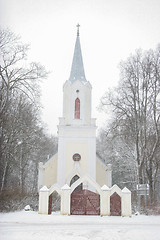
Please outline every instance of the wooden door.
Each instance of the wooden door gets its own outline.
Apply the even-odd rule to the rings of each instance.
[[[88,190],[82,190],[78,192],[73,192],[71,195],[71,214],[74,215],[100,215],[100,195],[96,193],[92,192]]]
[[[52,193],[49,197],[48,210],[48,214],[51,214],[52,210]]]
[[[110,200],[110,215],[113,216],[121,216],[121,197],[116,193],[115,193],[111,195]]]

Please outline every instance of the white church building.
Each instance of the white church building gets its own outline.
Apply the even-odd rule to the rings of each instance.
[[[86,80],[82,57],[79,33],[79,25],[77,25],[77,34],[71,70],[69,79],[63,84],[63,116],[59,118],[58,133],[58,152],[45,163],[39,163],[39,170],[38,182],[39,194],[39,214],[51,214],[52,202],[52,194],[55,190],[61,197],[61,214],[92,215],[99,215],[103,216],[108,215],[112,215],[131,216],[131,193],[126,187],[122,190],[116,185],[112,186],[112,169],[111,164],[106,165],[103,160],[96,155],[96,119],[92,117],[92,86],[90,82]]]

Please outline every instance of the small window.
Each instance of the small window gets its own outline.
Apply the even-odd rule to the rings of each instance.
[[[80,102],[79,98],[76,98],[75,103],[75,119],[80,119]]]
[[[73,158],[74,161],[80,161],[81,158],[80,154],[76,153],[75,153],[72,158]]]

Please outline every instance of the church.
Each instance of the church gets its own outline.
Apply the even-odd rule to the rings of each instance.
[[[63,84],[63,116],[59,118],[58,133],[58,152],[45,163],[39,163],[39,174],[38,178],[39,198],[39,214],[51,214],[52,202],[52,194],[55,190],[61,197],[61,214],[92,215],[102,215],[100,216],[110,215],[131,216],[131,193],[126,187],[122,190],[116,185],[112,186],[112,168],[111,164],[106,165],[102,159],[96,154],[96,119],[92,117],[92,85],[86,78],[84,68],[80,42],[80,38],[79,29],[80,25],[78,23],[77,28],[77,33],[71,69],[69,79]]]

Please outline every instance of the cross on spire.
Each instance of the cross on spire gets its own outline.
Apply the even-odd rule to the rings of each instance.
[[[76,25],[77,29],[77,36],[79,36],[79,30],[80,24],[79,23]]]

